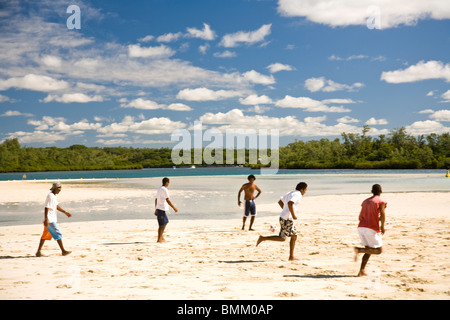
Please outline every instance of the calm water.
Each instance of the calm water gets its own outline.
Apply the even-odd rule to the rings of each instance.
[[[65,179],[64,184],[86,182],[99,188],[109,188],[129,190],[134,188],[144,192],[148,197],[115,198],[98,200],[72,201],[65,199],[61,206],[74,214],[69,221],[63,214],[59,215],[59,222],[128,219],[145,219],[154,220],[154,195],[161,182],[162,177],[167,176],[171,178],[170,190],[172,200],[179,210],[180,214],[171,213],[168,219],[218,219],[241,218],[243,209],[237,206],[237,194],[241,185],[246,182],[247,175],[254,174],[257,178],[255,183],[264,191],[257,201],[258,216],[275,215],[277,208],[273,206],[283,194],[294,189],[298,182],[303,181],[308,183],[308,196],[331,194],[370,193],[371,186],[375,183],[381,184],[384,192],[424,192],[441,191],[450,193],[450,178],[445,178],[445,170],[281,170],[275,175],[260,175],[259,170],[238,167],[234,168],[182,168],[105,171],[83,171],[26,173],[27,180],[50,180]],[[42,220],[44,199],[40,202],[0,203],[0,226],[27,224],[40,224]],[[21,180],[24,173],[0,174],[0,180]]]

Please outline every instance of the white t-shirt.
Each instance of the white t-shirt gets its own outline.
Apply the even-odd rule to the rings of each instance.
[[[50,192],[47,196],[45,202],[45,208],[48,208],[48,212],[47,216],[49,224],[50,223],[57,222],[57,207],[59,203],[56,196],[53,192]]]
[[[302,196],[302,195],[300,191],[296,190],[292,191],[281,197],[281,201],[283,202],[283,209],[281,213],[280,217],[286,220],[293,220],[293,218],[288,206],[288,204],[291,200],[294,203],[293,206],[294,213],[296,213],[296,205],[301,202]]]
[[[163,186],[162,186],[158,188],[156,196],[157,201],[156,208],[157,209],[165,211],[167,211],[169,210],[169,206],[166,200],[168,197],[169,199],[169,193],[167,188]]]

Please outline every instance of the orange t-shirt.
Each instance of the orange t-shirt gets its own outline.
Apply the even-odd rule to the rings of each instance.
[[[377,195],[369,198],[363,201],[361,210],[360,215],[360,221],[358,227],[364,227],[372,229],[379,233],[380,231],[379,217],[380,213],[380,205],[383,204],[387,205],[387,202],[384,201]]]

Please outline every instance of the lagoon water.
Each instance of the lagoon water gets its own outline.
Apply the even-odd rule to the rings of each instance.
[[[370,194],[371,186],[375,183],[381,184],[385,193],[408,192],[450,192],[450,178],[445,178],[445,170],[280,170],[274,175],[262,175],[260,171],[239,167],[215,168],[173,168],[130,170],[51,172],[26,173],[26,181],[48,181],[48,185],[39,184],[48,189],[53,181],[60,180],[63,185],[92,188],[92,192],[108,190],[114,191],[114,195],[98,197],[93,194],[91,198],[85,199],[70,198],[64,195],[64,189],[59,197],[63,208],[73,213],[72,221],[136,219],[154,219],[154,195],[161,182],[162,177],[167,176],[171,178],[169,189],[172,201],[179,210],[179,214],[170,213],[169,219],[218,219],[237,218],[242,216],[243,208],[237,206],[237,193],[242,184],[247,182],[247,175],[253,174],[257,177],[255,182],[263,191],[257,202],[258,215],[276,215],[279,210],[276,203],[281,196],[294,189],[298,182],[303,181],[308,182],[308,191],[306,196],[313,196],[333,194],[362,194],[361,199]],[[4,201],[0,203],[0,226],[42,223],[44,198],[40,201],[28,201],[12,202]],[[0,180],[22,180],[23,173],[0,174]],[[69,222],[69,220],[61,213],[58,221]]]

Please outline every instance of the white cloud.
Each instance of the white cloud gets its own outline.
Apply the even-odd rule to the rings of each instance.
[[[440,110],[433,112],[430,116],[430,118],[436,121],[446,122],[450,122],[450,110]]]
[[[344,116],[344,117],[337,119],[337,122],[342,123],[356,123],[361,122],[358,119],[352,118],[348,116]]]
[[[215,57],[222,58],[232,58],[237,56],[236,52],[228,51],[230,50],[226,50],[222,52],[216,52],[212,55]]]
[[[155,118],[151,118],[146,120],[138,121],[133,117],[129,116],[125,116],[121,123],[113,123],[107,126],[98,129],[97,132],[101,134],[131,133],[146,134],[150,135],[155,134],[165,134],[170,133],[174,130],[183,128],[186,126],[184,123],[177,121],[173,121],[166,117]]]
[[[258,29],[254,31],[247,32],[241,31],[235,33],[229,34],[224,35],[219,45],[225,47],[236,47],[242,44],[252,45],[253,44],[264,41],[265,37],[271,33],[271,24],[265,24]]]
[[[22,77],[16,77],[10,78],[6,80],[0,80],[0,90],[7,90],[11,88],[24,89],[36,91],[48,92],[53,91],[65,89],[69,87],[68,83],[62,80],[58,80],[47,76],[31,74],[28,74]]]
[[[209,48],[210,47],[208,43],[205,43],[207,44],[201,45],[199,46],[198,49],[200,53],[205,54],[206,54],[206,53]]]
[[[96,102],[100,102],[104,101],[103,97],[98,95],[93,96],[89,96],[83,93],[66,93],[68,94],[64,94],[61,96],[49,94],[46,98],[45,97],[42,101],[46,103],[56,101],[56,102],[67,103],[81,103]]]
[[[278,63],[274,63],[266,67],[269,71],[271,73],[275,73],[281,71],[288,71],[295,70],[295,68],[289,65],[285,64]]]
[[[293,17],[304,17],[308,20],[317,23],[328,25],[333,27],[340,26],[361,25],[366,27],[368,18],[379,18],[381,28],[389,28],[396,27],[400,25],[415,25],[419,20],[428,18],[440,20],[450,18],[450,2],[446,1],[436,0],[425,1],[421,0],[379,0],[375,1],[369,0],[319,0],[309,1],[287,0],[278,0],[278,11],[282,16]],[[379,11],[371,10],[374,6]]]
[[[16,110],[9,110],[0,115],[0,117],[20,116],[24,116],[27,117],[33,116],[33,114],[29,113],[23,113]]]
[[[152,110],[161,109],[177,111],[191,111],[192,109],[188,106],[184,104],[180,103],[173,103],[169,105],[161,104],[151,100],[146,100],[142,98],[138,98],[128,102],[128,100],[124,98],[119,100],[121,103],[120,107],[127,108],[134,108],[144,110]]]
[[[241,96],[245,94],[243,91],[227,90],[218,90],[216,91],[203,87],[202,88],[190,89],[189,88],[179,91],[176,97],[179,99],[191,101],[214,101],[227,99]]]
[[[0,103],[3,102],[11,102],[14,101],[10,98],[6,96],[0,94]]]
[[[139,38],[138,41],[143,42],[148,42],[154,39],[154,36],[152,35],[148,35],[142,38]]]
[[[240,109],[234,109],[224,113],[220,112],[215,114],[213,113],[207,113],[200,117],[200,121],[204,124],[213,125],[218,125],[217,129],[224,131],[227,129],[244,129],[251,128],[256,130],[263,129],[278,129],[280,136],[298,136],[303,137],[322,136],[339,135],[343,132],[361,132],[361,128],[342,123],[331,126],[322,123],[326,120],[326,116],[316,117],[307,117],[300,121],[295,116],[279,117],[272,117],[261,115],[246,116]]]
[[[176,41],[181,37],[184,35],[180,32],[176,33],[168,33],[157,37],[156,40],[158,42],[164,42],[166,43]]]
[[[66,140],[66,135],[52,132],[45,132],[37,130],[38,131],[30,132],[19,131],[12,133],[10,133],[8,138],[18,138],[21,144],[32,143],[42,143],[46,144],[51,145],[58,141],[62,141]]]
[[[373,117],[371,118],[364,123],[367,125],[384,125],[388,124],[388,121],[385,119],[376,119]]]
[[[128,48],[128,53],[129,57],[141,57],[145,58],[149,57],[154,58],[166,58],[171,56],[175,54],[175,51],[168,47],[164,45],[162,45],[155,47],[141,47],[139,43],[135,45],[129,45]]]
[[[270,76],[264,75],[255,71],[256,70],[252,70],[242,74],[243,78],[253,83],[258,84],[262,84],[266,85],[273,84],[275,83],[275,79],[271,74]]]
[[[401,70],[390,71],[382,72],[381,79],[389,83],[402,83],[413,82],[432,79],[443,79],[447,82],[450,82],[450,63],[445,64],[440,61],[431,60],[426,62],[422,61],[419,62],[415,65],[409,66],[408,68]]]
[[[54,56],[50,55],[46,55],[42,57],[42,61],[47,67],[54,68],[60,68],[62,64],[61,58]]]
[[[349,61],[357,59],[364,59],[369,58],[369,56],[360,54],[358,55],[352,55],[346,58],[344,58],[337,56],[333,54],[328,58],[329,60],[342,61]]]
[[[204,28],[201,30],[194,28],[187,28],[187,35],[188,37],[199,38],[205,40],[214,40],[216,37],[216,35],[214,31],[212,30],[211,29],[209,25],[205,23],[203,23]]]
[[[275,103],[276,106],[284,108],[299,108],[309,112],[334,112],[339,113],[344,112],[348,112],[352,111],[341,106],[329,106],[322,101],[315,100],[308,97],[294,97],[287,95],[283,99],[279,100]]]
[[[252,105],[267,104],[271,104],[273,103],[272,99],[265,95],[259,96],[255,94],[254,94],[247,96],[245,99],[241,98],[239,100],[241,104],[246,105]]]
[[[357,82],[351,85],[343,84],[338,83],[331,80],[328,80],[323,77],[319,77],[317,78],[310,78],[305,81],[305,87],[311,92],[323,91],[324,92],[332,92],[342,90],[353,91],[364,86],[364,84]]]
[[[450,102],[450,90],[447,91],[443,94],[440,96],[445,100],[442,102]]]
[[[417,121],[405,127],[406,131],[410,134],[415,135],[429,134],[432,133],[441,134],[445,133],[450,132],[450,127],[445,127],[444,125],[437,121],[427,120],[423,121]]]
[[[182,103],[172,103],[166,107],[167,110],[180,111],[191,111],[192,109],[192,108]]]

